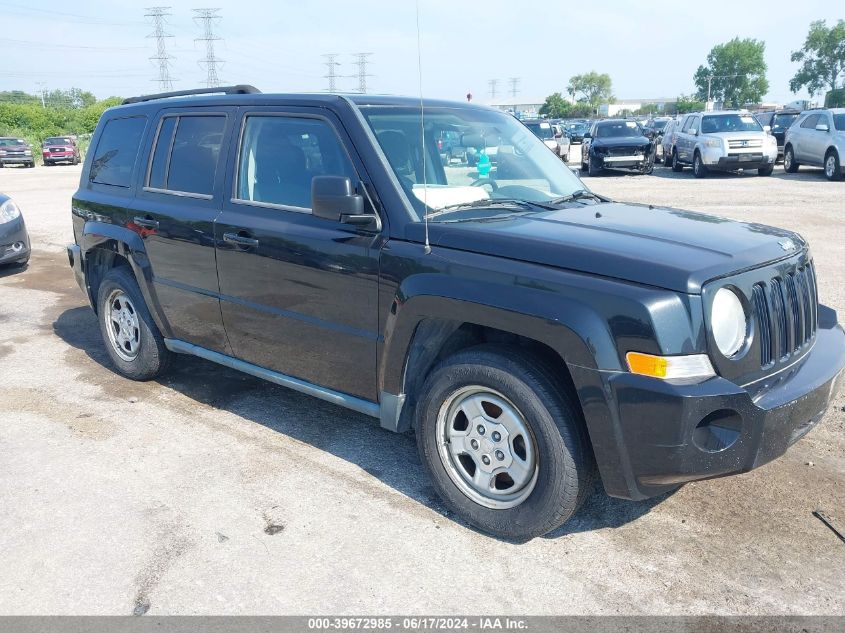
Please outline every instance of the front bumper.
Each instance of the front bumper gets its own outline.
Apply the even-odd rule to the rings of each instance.
[[[14,156],[0,156],[0,163],[5,165],[18,164],[29,164],[34,161],[34,157],[31,155],[16,155]]]
[[[647,163],[647,157],[642,154],[633,154],[625,156],[594,155],[593,159],[597,161],[603,168],[620,169],[643,169]]]
[[[766,167],[775,163],[777,156],[777,152],[773,149],[769,154],[764,150],[746,153],[740,152],[731,152],[726,156],[723,149],[716,148],[705,148],[702,153],[702,160],[707,168],[725,171],[752,170]]]
[[[673,385],[660,380],[623,372],[602,372],[575,367],[573,371],[605,488],[609,495],[629,499],[643,499],[671,490],[684,482],[746,472],[778,457],[819,423],[845,377],[845,333],[837,323],[833,311],[820,306],[817,338],[813,350],[792,367],[768,380],[769,385],[754,393],[718,376],[696,385]]]
[[[75,158],[75,154],[71,153],[59,153],[55,153],[43,154],[43,159],[46,163],[47,161],[56,162],[73,161]]]
[[[4,265],[28,260],[31,250],[30,242],[27,230],[22,215],[14,220],[0,225],[0,264]]]

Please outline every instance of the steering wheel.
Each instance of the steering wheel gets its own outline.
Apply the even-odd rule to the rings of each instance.
[[[488,178],[480,178],[472,182],[471,186],[476,187],[482,187],[489,184],[493,192],[498,191],[499,187],[495,180]]]

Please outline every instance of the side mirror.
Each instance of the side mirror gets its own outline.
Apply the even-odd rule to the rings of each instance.
[[[818,131],[827,132],[829,132],[829,127],[827,123],[821,123],[817,124],[815,129]]]
[[[364,200],[362,196],[354,193],[351,179],[347,177],[335,176],[315,176],[312,180],[312,214],[320,218],[352,224],[368,224],[374,220],[375,216],[371,214],[364,214]]]
[[[694,136],[697,136],[699,132],[698,131],[696,128],[691,128],[689,131],[690,134]]]
[[[764,132],[770,133],[772,128],[771,127],[770,125],[764,125],[763,128]]]

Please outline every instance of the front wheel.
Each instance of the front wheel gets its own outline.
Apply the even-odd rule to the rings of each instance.
[[[757,173],[758,171],[758,176],[769,176],[773,173],[774,167],[774,163],[758,168]]]
[[[595,165],[595,161],[591,158],[588,164],[588,175],[592,177],[598,176],[602,173],[603,169]]]
[[[473,525],[497,537],[515,540],[525,540],[545,534],[561,525],[575,513],[592,486],[594,465],[579,411],[556,385],[549,370],[517,348],[501,348],[483,345],[460,352],[439,364],[426,379],[417,408],[416,421],[416,438],[421,459],[437,491],[451,510]]]
[[[825,174],[827,179],[831,181],[838,181],[842,179],[842,172],[838,154],[835,150],[831,150],[826,157],[825,162]]]
[[[118,372],[130,379],[141,381],[153,379],[164,371],[169,363],[171,354],[164,344],[164,340],[148,310],[138,285],[130,269],[125,266],[109,270],[99,287],[97,304],[101,332],[108,353]]]
[[[700,154],[696,153],[694,157],[693,166],[693,173],[695,177],[700,179],[706,177],[707,173],[707,169],[703,162]]]

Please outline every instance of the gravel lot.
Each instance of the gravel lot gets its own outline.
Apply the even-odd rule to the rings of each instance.
[[[13,195],[24,211],[36,250],[28,270],[0,270],[0,464],[0,614],[303,614],[307,613],[758,614],[845,614],[845,545],[810,512],[821,507],[845,526],[845,394],[840,394],[823,423],[779,460],[746,475],[686,485],[675,493],[643,503],[622,502],[597,493],[576,518],[559,532],[523,545],[506,544],[478,533],[449,517],[425,481],[412,438],[383,432],[373,420],[195,359],[183,358],[164,380],[142,384],[124,380],[109,369],[94,316],[74,282],[62,246],[71,239],[69,206],[80,168],[0,169],[0,191]],[[843,209],[845,184],[827,182],[819,170],[785,176],[779,166],[773,177],[718,175],[701,181],[657,167],[653,176],[604,176],[585,180],[595,191],[623,200],[676,206],[795,229],[811,241],[816,259],[822,302],[845,311],[845,255]]]

